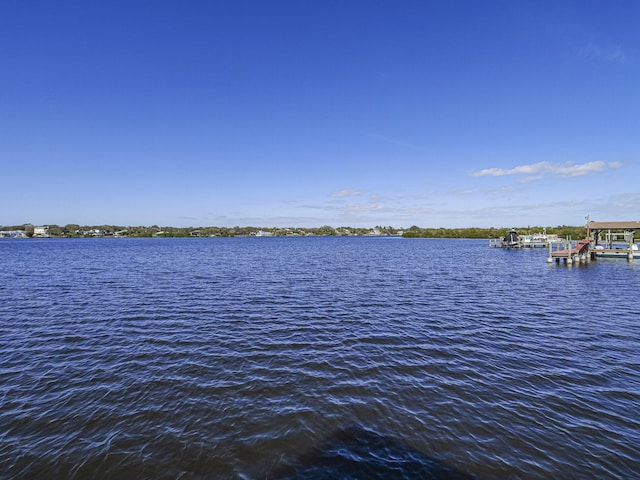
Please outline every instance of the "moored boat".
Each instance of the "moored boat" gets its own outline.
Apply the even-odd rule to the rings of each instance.
[[[516,230],[515,229],[511,229],[504,238],[503,240],[503,244],[504,248],[518,248],[521,246],[518,234]]]

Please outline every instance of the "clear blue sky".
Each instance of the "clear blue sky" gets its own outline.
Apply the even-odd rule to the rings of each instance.
[[[593,220],[640,220],[640,1],[387,1],[365,0],[55,1],[3,0],[0,5],[0,225],[66,223],[180,226],[336,226],[455,227],[474,226],[581,225],[588,213]]]

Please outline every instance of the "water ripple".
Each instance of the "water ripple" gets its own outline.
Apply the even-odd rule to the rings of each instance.
[[[638,478],[640,432],[640,328],[629,286],[640,285],[634,263],[607,261],[567,268],[547,265],[544,252],[488,250],[485,242],[351,238],[253,239],[46,240],[0,241],[0,260],[4,272],[0,285],[0,473],[9,478],[428,478]]]

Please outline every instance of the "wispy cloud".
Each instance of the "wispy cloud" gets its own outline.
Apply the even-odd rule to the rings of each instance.
[[[620,168],[623,164],[620,162],[613,162],[595,161],[581,164],[577,164],[569,162],[563,164],[548,162],[540,162],[533,164],[517,166],[511,169],[495,168],[489,168],[476,171],[471,173],[471,176],[479,177],[486,176],[496,176],[519,175],[528,176],[524,181],[531,181],[538,180],[546,176],[565,178],[575,177],[597,173],[607,170]]]
[[[638,212],[640,208],[640,194],[634,193],[628,193],[624,194],[620,194],[612,196],[609,198],[608,202],[617,210]]]
[[[579,52],[579,56],[584,59],[589,60],[601,61],[609,63],[624,64],[628,63],[628,58],[624,50],[619,45],[610,45],[604,46],[598,45],[591,41],[586,47],[582,48]]]
[[[354,197],[363,195],[363,192],[359,190],[348,189],[344,189],[344,190],[337,191],[330,194],[331,197],[336,198],[341,198]]]
[[[374,203],[362,203],[360,204],[351,204],[343,206],[337,209],[344,212],[365,212],[380,211],[386,209],[382,204]]]
[[[463,190],[457,189],[448,192],[448,194],[455,196],[466,196],[471,195],[475,193],[472,189],[465,189]]]
[[[509,186],[505,186],[497,188],[486,190],[485,194],[486,193],[490,195],[500,195],[505,193],[509,193],[517,191],[518,189],[523,187],[518,187],[515,185],[507,185]]]

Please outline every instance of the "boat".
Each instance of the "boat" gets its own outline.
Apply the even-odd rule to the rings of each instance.
[[[518,248],[521,246],[518,234],[515,229],[511,229],[503,239],[503,248]]]
[[[556,234],[546,234],[546,228],[544,233],[538,233],[531,235],[518,236],[522,247],[531,248],[535,248],[540,247],[545,248],[552,244],[560,243],[561,241]]]
[[[595,246],[593,250],[595,257],[624,258],[640,258],[640,249],[635,237],[638,228],[630,222],[620,223],[621,227],[613,223],[604,226],[597,230],[594,226],[596,222],[589,222],[592,231],[595,230],[594,235],[596,239]]]

